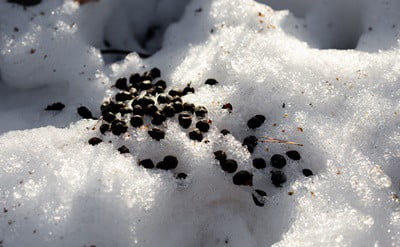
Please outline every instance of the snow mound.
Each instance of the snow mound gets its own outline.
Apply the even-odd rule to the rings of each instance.
[[[44,1],[40,4],[27,8],[6,2],[0,3],[0,63],[1,79],[0,162],[0,246],[309,246],[400,246],[399,188],[400,180],[399,156],[400,150],[399,110],[400,76],[398,1],[305,1],[300,5],[292,1],[266,1],[274,8],[291,10],[276,11],[266,5],[252,1],[228,0],[172,1],[127,1],[101,0],[80,5],[72,0]],[[113,83],[119,78],[146,71],[154,67],[160,68],[168,88],[182,88],[190,82],[197,92],[182,97],[185,101],[205,106],[212,123],[210,131],[204,135],[208,142],[193,142],[174,119],[166,120],[166,138],[158,142],[150,138],[145,127],[130,131],[130,136],[101,136],[98,131],[99,120],[80,120],[75,108],[85,104],[96,117],[100,115],[100,104],[114,95]],[[264,208],[254,205],[251,188],[232,184],[232,175],[221,170],[212,153],[221,149],[238,162],[239,170],[250,170],[254,175],[254,188],[265,191],[268,195]],[[252,159],[260,156],[268,161],[273,154],[283,154],[292,149],[298,150],[302,158],[298,161],[287,159],[288,163],[282,170],[289,180],[279,189],[270,183],[271,164],[260,170],[252,167]],[[175,155],[180,163],[174,171],[150,170],[138,166],[138,160],[150,158],[157,162],[167,155]],[[304,146],[260,142],[252,155],[241,144],[247,135],[293,141]],[[137,51],[110,65],[101,50],[105,48],[105,38],[116,49]],[[256,130],[247,128],[246,121],[256,114],[266,115],[266,122]],[[59,101],[67,105],[62,112],[44,112],[47,105]],[[153,38],[144,38],[150,27],[161,26]],[[105,140],[96,146],[89,145],[88,140],[95,135]],[[130,154],[120,154],[117,150],[122,144],[130,148]],[[207,78],[215,78],[220,82],[212,87],[204,83]],[[313,170],[314,176],[306,177],[301,173],[304,168]],[[174,178],[181,171],[189,176],[184,181]],[[221,107],[227,102],[234,106],[231,113]],[[137,54],[147,52],[153,55],[145,59]],[[219,132],[226,128],[232,133],[224,136]]]

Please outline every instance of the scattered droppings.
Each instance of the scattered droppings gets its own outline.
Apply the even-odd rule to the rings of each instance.
[[[186,113],[181,113],[180,115],[179,113],[178,121],[180,126],[185,129],[189,128],[192,122],[192,118],[190,114]]]
[[[155,140],[159,141],[165,137],[165,132],[162,130],[158,128],[152,128],[152,129],[148,131],[148,133],[150,136],[151,137]]]
[[[210,127],[210,125],[209,125],[207,120],[200,120],[200,121],[196,123],[196,128],[198,128],[201,132],[205,133],[206,131],[207,133]]]
[[[189,132],[189,137],[192,141],[193,140],[200,142],[203,140],[203,136],[201,131],[200,130],[196,128],[197,129],[192,130],[194,131]]]
[[[228,159],[226,160],[222,160],[220,163],[222,170],[223,170],[228,173],[234,173],[237,169],[238,165],[236,161],[232,159]]]
[[[124,145],[120,147],[119,146],[118,150],[121,154],[130,153],[130,150]]]
[[[257,137],[253,136],[247,136],[243,141],[243,146],[246,146],[248,151],[251,153],[253,153],[255,148],[256,147],[258,143],[257,144],[258,140]]]
[[[226,160],[227,158],[227,156],[225,152],[221,150],[216,151],[214,153],[215,159],[221,162]]]

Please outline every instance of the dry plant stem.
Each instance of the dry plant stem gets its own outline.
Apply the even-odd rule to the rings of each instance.
[[[266,138],[262,140],[258,140],[258,142],[275,143],[279,143],[292,145],[303,146],[305,145],[298,143],[290,141],[289,141],[278,139],[273,138],[269,137],[260,137],[262,138]]]

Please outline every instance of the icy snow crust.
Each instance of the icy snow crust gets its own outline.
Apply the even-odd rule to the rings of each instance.
[[[321,1],[314,6],[310,0],[299,7],[283,0],[299,17],[295,17],[288,11],[274,11],[265,4],[240,0],[197,0],[188,4],[181,20],[170,26],[164,36],[163,48],[150,58],[142,59],[134,52],[119,62],[106,64],[100,52],[105,36],[117,47],[142,52],[137,36],[154,23],[168,23],[179,17],[186,1],[140,1],[102,0],[80,6],[72,1],[44,1],[41,5],[27,8],[7,3],[0,3],[0,110],[0,246],[305,246],[400,246],[400,210],[398,197],[400,180],[400,117],[399,98],[400,90],[399,15],[400,5],[399,1]],[[84,104],[98,116],[101,101],[112,95],[111,85],[117,78],[150,69],[155,66],[159,67],[169,87],[182,87],[191,82],[197,94],[185,96],[185,101],[205,105],[213,122],[211,130],[205,137],[210,143],[191,141],[175,121],[168,120],[166,138],[159,142],[150,139],[145,129],[134,130],[131,138],[124,139],[108,136],[103,143],[93,147],[87,144],[87,139],[98,135],[96,120],[80,120],[75,108]],[[305,144],[296,148],[302,155],[300,162],[291,161],[284,169],[289,181],[281,188],[275,188],[270,181],[270,165],[262,171],[251,168],[251,156],[240,144],[248,134],[278,138]],[[265,208],[255,207],[249,189],[233,185],[231,176],[219,169],[212,153],[221,148],[239,162],[239,169],[250,169],[255,175],[254,187],[265,190],[268,196]],[[352,34],[351,30],[341,33],[323,27],[327,9],[333,9],[329,17],[345,26],[337,9],[354,10],[359,21],[359,39],[355,50],[320,50],[334,45],[323,43],[326,37]],[[179,165],[175,172],[185,172],[189,175],[186,183],[178,183],[172,172],[147,170],[137,165],[137,160],[148,158],[158,161],[168,154],[178,156]],[[253,156],[268,159],[275,153],[283,153],[295,147],[281,144],[259,144]],[[256,131],[247,129],[246,122],[254,114],[266,114],[266,123]],[[67,105],[61,113],[44,112],[45,106],[58,100]],[[303,168],[310,168],[316,176],[306,178],[300,173]],[[207,78],[216,78],[220,83],[214,87],[203,84]],[[132,153],[121,155],[116,149],[124,143]],[[229,102],[234,106],[231,115],[220,107]],[[232,134],[224,137],[218,131],[228,128]],[[321,31],[309,30],[308,24]]]

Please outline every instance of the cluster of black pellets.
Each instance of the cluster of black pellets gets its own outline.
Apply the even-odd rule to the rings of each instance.
[[[158,68],[154,68],[149,71],[145,72],[141,75],[137,73],[133,74],[128,78],[123,77],[116,80],[113,86],[117,91],[112,99],[104,102],[100,105],[101,116],[98,118],[101,123],[99,129],[101,135],[108,135],[108,133],[118,136],[122,135],[128,132],[130,128],[139,128],[146,125],[148,135],[157,142],[165,138],[166,120],[170,118],[176,118],[180,126],[187,131],[187,135],[189,139],[200,142],[204,139],[203,135],[209,131],[212,121],[207,118],[208,111],[206,107],[183,101],[182,96],[195,93],[195,89],[188,83],[183,89],[171,89],[167,92],[167,83],[161,79],[161,72]],[[156,168],[166,170],[176,169],[178,161],[173,155],[168,155],[161,161],[156,164],[150,159],[144,159],[139,161],[139,165],[145,168],[150,169]],[[89,109],[84,106],[77,108],[77,112],[83,119],[95,119]],[[102,138],[94,137],[87,142],[92,145],[96,145],[102,142]],[[129,148],[122,146],[117,150],[121,153],[130,153]],[[214,85],[218,83],[215,79],[208,79],[204,84]],[[185,179],[187,175],[183,173],[179,173],[176,178]],[[50,108],[58,107],[55,103],[47,107]],[[230,133],[226,129],[225,134]]]

